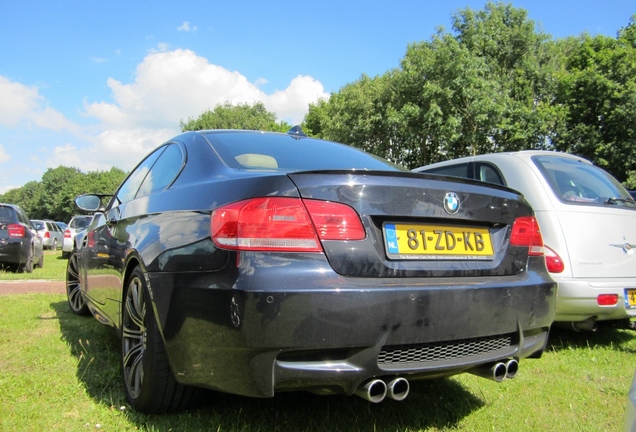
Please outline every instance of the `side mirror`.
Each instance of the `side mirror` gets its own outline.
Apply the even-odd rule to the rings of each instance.
[[[101,200],[105,197],[110,197],[110,195],[84,194],[76,197],[75,202],[78,207],[84,211],[91,212],[104,211],[104,206]]]

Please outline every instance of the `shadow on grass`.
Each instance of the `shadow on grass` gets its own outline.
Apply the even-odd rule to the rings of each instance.
[[[206,393],[204,402],[199,409],[174,414],[146,415],[134,412],[129,407],[124,395],[119,366],[119,341],[112,329],[101,324],[91,317],[80,317],[71,313],[66,302],[57,302],[50,304],[59,320],[63,338],[69,345],[72,352],[78,359],[77,376],[95,402],[116,409],[125,406],[124,414],[129,422],[140,428],[176,431],[180,430],[305,431],[342,431],[363,430],[388,431],[456,427],[461,420],[485,404],[482,400],[469,392],[460,384],[450,379],[438,379],[411,383],[411,393],[405,401],[397,402],[388,399],[381,404],[373,404],[354,396],[319,396],[304,392],[279,393],[272,399],[251,398],[213,392]]]
[[[587,349],[595,347],[603,347],[625,352],[636,353],[636,350],[628,346],[633,341],[636,339],[636,332],[632,330],[626,330],[617,328],[607,324],[599,323],[598,330],[594,332],[588,331],[584,331],[578,332],[554,326],[551,329],[548,343],[547,350],[558,351],[566,349]]]

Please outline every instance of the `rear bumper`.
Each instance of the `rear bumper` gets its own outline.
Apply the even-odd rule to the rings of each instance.
[[[0,263],[7,264],[21,264],[26,262],[28,255],[28,248],[25,248],[21,240],[1,239],[0,242]]]
[[[625,289],[636,289],[636,279],[606,280],[599,280],[591,282],[587,280],[567,279],[555,279],[558,284],[558,290],[555,322],[576,322],[590,319],[596,321],[618,320],[636,318],[636,309],[630,309],[626,307],[625,294]],[[602,294],[615,294],[618,298],[617,304],[612,306],[598,306],[597,297]]]
[[[74,242],[73,238],[67,238],[65,237],[62,242],[62,251],[65,252],[71,252],[73,249],[73,244]]]
[[[345,278],[334,273],[324,259],[300,260],[291,267],[272,256],[256,254],[244,254],[238,274],[149,273],[150,288],[173,371],[180,382],[248,396],[271,397],[278,390],[325,390],[350,394],[363,382],[373,377],[405,376],[410,379],[430,378],[455,374],[498,360],[539,356],[544,349],[555,309],[556,287],[539,264],[518,276],[488,279],[491,283],[486,286],[481,278],[449,279]]]

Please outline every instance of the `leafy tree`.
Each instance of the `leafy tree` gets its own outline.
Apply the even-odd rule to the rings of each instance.
[[[308,132],[359,147],[412,168],[441,160],[478,153],[506,150],[549,147],[554,126],[563,114],[552,102],[565,45],[551,42],[547,35],[535,31],[533,22],[528,20],[526,11],[498,3],[488,3],[483,11],[462,10],[453,16],[453,33],[445,33],[442,28],[428,41],[409,44],[399,68],[374,78],[363,76],[357,81],[332,94],[329,100],[312,105],[304,123]]]
[[[630,173],[636,170],[636,15],[633,15],[628,26],[620,30],[617,38],[584,35],[580,38],[578,46],[568,58],[565,71],[560,77],[558,90],[554,105],[562,107],[566,114],[564,122],[553,140],[557,149],[577,154],[592,160],[596,164],[606,169],[616,177],[623,180],[630,178]],[[629,180],[633,186],[635,181]]]
[[[387,118],[391,95],[389,87],[392,78],[389,73],[381,77],[371,78],[364,74],[357,82],[346,85],[337,93],[332,93],[329,100],[321,100],[311,105],[303,123],[303,131],[309,135],[353,145],[370,152],[392,160],[398,160],[391,153],[392,148],[398,148],[389,144],[400,136],[393,136]]]
[[[34,181],[32,181],[25,184],[24,186],[10,190],[0,197],[0,202],[10,203],[19,205],[31,218],[36,219],[41,218],[44,213],[40,211],[40,203],[44,192],[41,183]]]
[[[89,192],[109,194],[114,192],[125,177],[126,173],[118,168],[112,168],[108,171],[98,171],[86,173],[82,173],[79,169],[61,166],[56,168],[50,168],[44,173],[40,182],[32,181],[19,188],[13,189],[0,196],[0,202],[7,202],[16,204],[22,207],[32,219],[48,219],[66,221],[79,212],[74,202],[76,196]]]
[[[50,168],[43,174],[41,182],[43,193],[39,204],[40,210],[50,218],[56,220],[66,220],[68,215],[72,215],[77,209],[74,203],[75,197],[87,191],[87,185],[85,181],[85,177],[78,168],[60,166],[56,168]]]
[[[258,102],[252,105],[246,103],[235,105],[226,102],[225,104],[217,105],[212,111],[208,110],[203,113],[196,119],[189,118],[187,122],[180,121],[180,126],[183,132],[190,131],[212,129],[234,129],[259,130],[287,132],[292,126],[283,121],[277,122],[276,115],[268,111],[262,103]]]

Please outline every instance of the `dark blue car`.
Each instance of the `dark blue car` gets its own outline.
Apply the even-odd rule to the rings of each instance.
[[[31,273],[35,267],[43,267],[44,263],[43,246],[43,240],[38,234],[28,216],[19,206],[11,204],[0,203],[0,267],[6,268],[15,271]]]
[[[185,408],[200,395],[199,388],[256,397],[272,397],[279,391],[304,390],[322,394],[355,394],[373,402],[407,397],[410,381],[470,372],[499,381],[516,376],[520,359],[542,356],[555,311],[556,287],[546,270],[542,239],[532,208],[518,192],[500,185],[414,173],[347,145],[310,138],[300,133],[284,134],[249,131],[201,131],[184,133],[165,143],[141,161],[112,196],[84,195],[75,200],[82,210],[96,213],[89,227],[79,234],[68,264],[67,289],[71,310],[78,314],[92,313],[100,322],[112,326],[121,337],[122,369],[126,396],[135,409],[145,412],[164,412]]]

